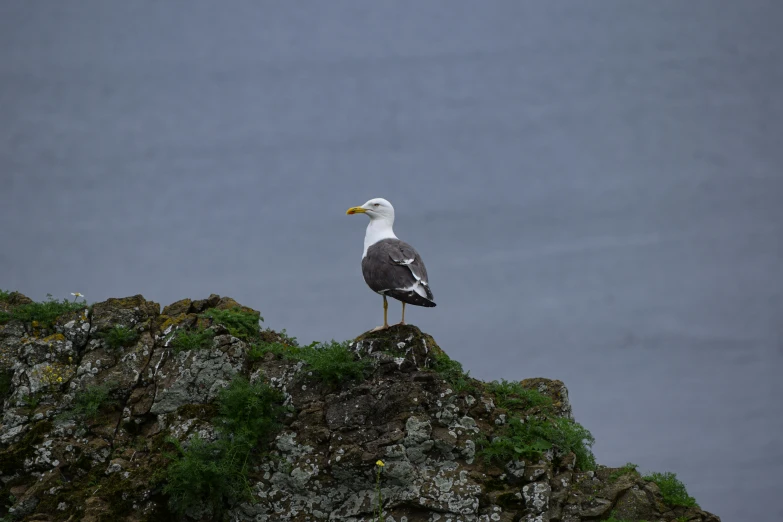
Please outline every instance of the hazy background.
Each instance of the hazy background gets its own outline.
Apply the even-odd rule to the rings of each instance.
[[[382,321],[381,298],[367,290],[359,271],[366,217],[344,215],[346,208],[383,195],[397,207],[397,234],[417,247],[427,264],[438,308],[409,310],[408,319],[428,332],[475,376],[487,380],[543,376],[566,381],[578,420],[595,434],[598,462],[613,466],[635,461],[644,470],[675,471],[702,506],[730,522],[782,521],[783,341],[783,3],[771,1],[611,1],[181,2],[83,0],[0,3],[0,288],[19,290],[36,299],[82,291],[90,302],[139,293],[162,304],[219,293],[261,310],[267,325],[307,340],[348,339]]]

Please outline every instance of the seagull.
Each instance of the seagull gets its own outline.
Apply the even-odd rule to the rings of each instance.
[[[372,290],[383,297],[384,324],[370,331],[377,331],[389,328],[387,317],[388,304],[386,296],[394,298],[402,302],[402,318],[399,324],[405,325],[405,305],[409,304],[426,307],[434,307],[433,294],[429,286],[426,268],[418,252],[410,245],[398,239],[393,230],[395,213],[392,205],[387,199],[375,198],[360,206],[348,208],[346,215],[362,213],[370,217],[370,221],[366,230],[361,266],[365,282]]]

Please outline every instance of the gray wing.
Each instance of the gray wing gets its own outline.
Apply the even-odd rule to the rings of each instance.
[[[373,291],[392,297],[409,304],[431,307],[435,305],[432,292],[429,286],[426,268],[419,254],[413,247],[398,239],[387,239],[380,241],[369,247],[367,255],[362,262],[362,270],[365,281]]]

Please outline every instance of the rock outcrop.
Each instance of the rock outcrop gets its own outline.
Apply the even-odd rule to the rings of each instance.
[[[590,465],[589,434],[574,422],[566,387],[559,381],[538,378],[492,385],[469,378],[428,335],[413,326],[396,326],[382,332],[368,332],[340,349],[350,352],[345,362],[317,360],[317,349],[301,347],[284,333],[258,329],[257,312],[215,295],[200,301],[183,300],[163,308],[139,295],[85,306],[70,304],[50,322],[13,312],[32,303],[19,293],[6,294],[0,302],[0,389],[2,408],[0,438],[0,514],[5,520],[54,521],[250,520],[257,521],[378,520],[395,521],[549,521],[624,520],[716,522],[720,519],[693,506],[673,505],[655,482],[645,479],[631,467],[618,469]],[[225,492],[226,484],[195,485],[206,465],[219,467],[217,440],[236,445],[241,436],[225,422],[228,407],[219,401],[222,391],[238,379],[268,387],[280,401],[275,428],[243,453],[243,461],[228,476],[241,490]],[[206,460],[189,462],[194,475],[184,478],[185,487],[205,487],[209,494],[186,505],[173,505],[171,463],[199,444],[207,444]],[[531,435],[533,427],[554,435]],[[255,331],[248,326],[247,317],[255,317]]]

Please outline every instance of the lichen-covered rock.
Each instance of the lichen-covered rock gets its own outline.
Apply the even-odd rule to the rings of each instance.
[[[177,354],[166,353],[164,361],[155,371],[156,390],[150,412],[154,414],[163,414],[172,412],[184,405],[208,403],[215,398],[220,389],[224,388],[243,367],[247,345],[238,339],[227,336],[217,336],[212,342],[212,347],[207,349],[183,351]]]
[[[489,522],[602,520],[612,516],[625,520],[719,522],[719,518],[696,508],[666,506],[659,488],[633,471],[603,468],[592,471],[578,469],[575,454],[551,448],[536,458],[525,456],[504,462],[488,461],[482,451],[493,437],[501,436],[513,418],[526,413],[496,395],[495,388],[465,377],[459,382],[437,368],[447,358],[434,339],[414,326],[397,326],[378,332],[367,332],[350,344],[351,356],[370,362],[364,378],[326,385],[306,363],[280,348],[291,343],[284,335],[265,330],[253,341],[210,319],[213,310],[253,312],[232,299],[213,295],[201,300],[184,299],[163,308],[141,296],[107,300],[88,309],[66,312],[48,331],[11,321],[0,324],[0,376],[4,378],[0,431],[0,500],[0,514],[19,520],[153,521],[174,519],[164,488],[172,438],[187,448],[195,439],[218,440],[216,397],[237,375],[278,389],[288,409],[265,454],[255,454],[247,462],[247,489],[237,501],[224,504],[222,513],[202,501],[192,504],[181,516],[183,520],[282,521],[377,521],[379,503],[387,522]],[[518,385],[550,399],[552,416],[573,419],[567,388],[560,381],[537,378],[520,381]],[[31,302],[19,293],[0,303],[3,312]],[[173,341],[181,334],[203,335],[197,346],[184,348]],[[131,332],[127,342],[111,342],[109,334],[118,327]],[[260,352],[252,345],[263,342],[275,343],[278,351]],[[543,411],[532,407],[527,413],[541,417]]]
[[[396,325],[384,330],[366,332],[355,339],[351,344],[351,348],[358,354],[375,358],[379,361],[382,373],[386,370],[392,372],[405,372],[432,367],[436,357],[444,355],[444,353],[431,336],[422,332],[417,326],[407,325]]]
[[[75,377],[70,386],[72,390],[79,390],[97,382],[109,384],[115,396],[124,401],[139,384],[144,381],[144,372],[153,356],[155,346],[154,329],[160,306],[139,296],[122,299],[110,299],[93,307],[90,329],[90,341],[86,344]],[[135,333],[135,341],[128,345],[114,346],[102,336],[117,326]]]

